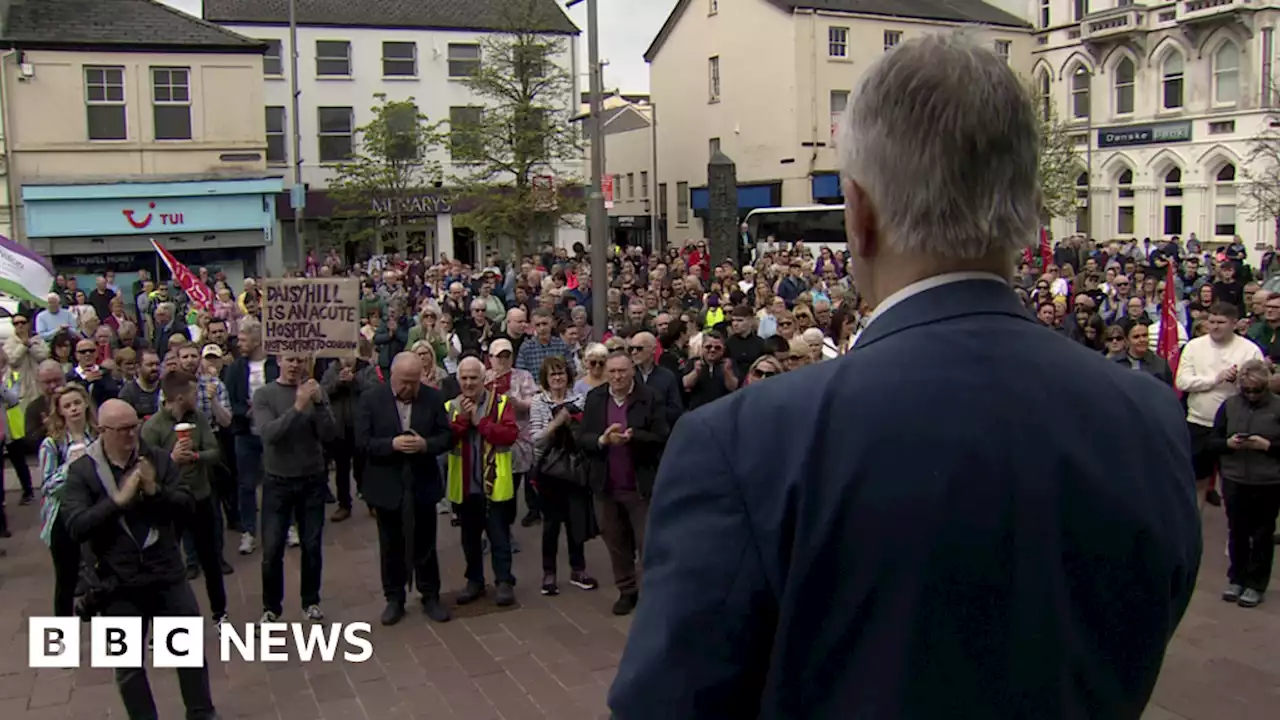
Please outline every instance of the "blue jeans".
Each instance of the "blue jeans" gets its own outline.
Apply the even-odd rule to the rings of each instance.
[[[263,536],[262,571],[263,609],[281,615],[284,592],[284,572],[283,563],[288,529],[296,518],[301,542],[300,594],[302,608],[319,603],[322,573],[322,537],[327,479],[326,474],[290,478],[269,475],[263,487]]]
[[[260,436],[249,434],[235,436],[235,447],[238,482],[240,517],[241,528],[243,532],[256,535],[258,514],[257,487],[261,484],[263,475],[263,446]]]

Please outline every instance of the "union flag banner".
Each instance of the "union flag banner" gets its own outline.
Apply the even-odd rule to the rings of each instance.
[[[214,300],[213,293],[194,273],[161,245],[152,238],[151,242],[154,248],[169,269],[174,279],[189,298],[192,305],[199,309],[210,309]]]

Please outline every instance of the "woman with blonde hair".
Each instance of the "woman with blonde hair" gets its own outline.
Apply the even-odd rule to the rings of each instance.
[[[414,342],[409,350],[417,355],[423,366],[422,383],[438,390],[440,388],[441,372],[437,364],[435,351],[431,342],[425,339]]]
[[[55,571],[54,614],[63,617],[74,616],[74,593],[79,577],[81,558],[80,544],[72,539],[59,513],[67,466],[85,453],[88,447],[98,436],[96,413],[88,392],[80,384],[68,384],[54,392],[50,402],[51,409],[46,420],[46,436],[41,445],[38,454],[44,500],[41,510],[42,524],[41,537],[50,548]]]
[[[583,355],[583,364],[586,374],[575,383],[572,391],[576,394],[585,394],[594,388],[606,382],[605,365],[609,352],[605,345],[598,343],[592,343],[585,348]]]
[[[762,355],[753,362],[748,371],[745,384],[749,385],[785,372],[782,362],[772,355]]]

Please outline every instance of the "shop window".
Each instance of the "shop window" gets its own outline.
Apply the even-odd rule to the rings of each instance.
[[[86,92],[88,140],[127,140],[127,111],[124,94],[124,67],[103,67],[84,67]]]
[[[281,165],[286,164],[288,159],[286,133],[286,109],[281,106],[271,106],[266,108],[267,163],[274,165]]]
[[[353,154],[354,119],[352,107],[318,107],[319,131],[318,137],[320,162],[342,162],[350,159]]]
[[[152,68],[153,100],[155,131],[155,140],[188,140],[192,138],[190,71],[186,68]]]
[[[324,40],[316,40],[316,76],[343,77],[348,77],[352,75],[351,66],[350,43],[346,41]]]
[[[481,46],[477,44],[467,44],[449,43],[448,48],[448,70],[450,78],[460,78],[472,76],[478,72],[481,62]]]
[[[382,46],[382,71],[384,77],[413,77],[417,75],[416,42],[401,42],[383,41]]]
[[[1229,237],[1236,235],[1237,210],[1236,199],[1236,168],[1234,164],[1228,162],[1221,167],[1216,174],[1213,190],[1214,194],[1214,236]]]
[[[474,106],[450,107],[450,149],[453,163],[462,164],[476,161],[481,157],[483,146],[480,127],[482,123],[482,108]]]
[[[270,77],[278,77],[283,75],[283,66],[282,41],[275,39],[262,40],[268,46],[263,59],[264,75]]]

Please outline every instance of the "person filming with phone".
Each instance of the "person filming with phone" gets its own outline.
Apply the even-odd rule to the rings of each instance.
[[[396,354],[390,365],[390,382],[371,386],[359,395],[354,433],[367,460],[363,487],[364,499],[376,512],[383,591],[387,604],[381,618],[382,625],[394,625],[404,617],[408,576],[406,556],[406,534],[411,518],[413,579],[419,591],[424,613],[435,622],[448,622],[450,614],[440,601],[441,580],[437,552],[437,504],[444,495],[437,458],[452,446],[452,432],[441,392],[422,383],[423,361],[411,351]]]
[[[1280,507],[1280,399],[1269,388],[1272,374],[1264,360],[1251,360],[1241,365],[1237,372],[1238,394],[1227,398],[1216,413],[1211,438],[1211,449],[1217,453],[1228,522],[1229,544],[1228,584],[1222,595],[1223,600],[1251,609],[1263,602],[1271,574],[1275,546],[1273,539]]]

